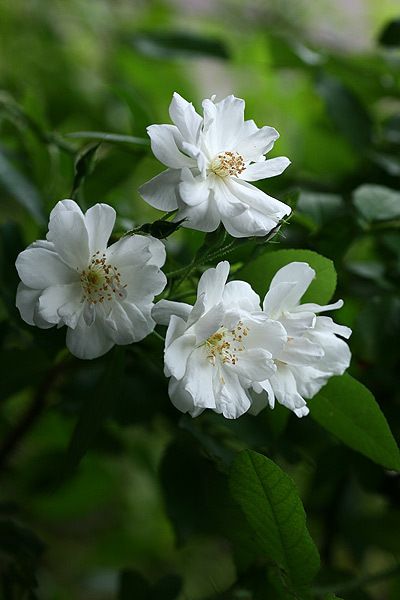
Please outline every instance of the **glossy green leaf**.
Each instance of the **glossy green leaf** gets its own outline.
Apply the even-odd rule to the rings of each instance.
[[[306,528],[306,516],[296,488],[292,480],[274,463],[266,457],[251,450],[245,450],[239,454],[232,466],[230,477],[231,494],[242,509],[260,547],[272,561],[276,563],[285,573],[289,587],[298,590],[305,589],[311,583],[319,568],[319,556],[318,551]]]
[[[400,218],[400,192],[391,189],[383,186],[370,184],[364,184],[356,189],[353,194],[353,202],[360,215],[365,218],[368,222],[375,221],[382,221]]]
[[[400,470],[400,452],[391,432],[385,417],[370,391],[350,375],[346,374],[340,377],[333,377],[308,404],[313,418],[322,426],[351,448],[360,452],[372,460],[388,469]]]
[[[263,298],[268,289],[272,279],[278,270],[291,262],[306,262],[315,270],[316,275],[302,299],[302,302],[313,302],[323,304],[329,302],[332,297],[336,287],[336,272],[332,261],[310,250],[277,250],[279,251],[266,253],[251,262],[238,272],[237,277],[250,283],[256,292]]]

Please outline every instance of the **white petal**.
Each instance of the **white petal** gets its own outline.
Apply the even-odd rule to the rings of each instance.
[[[296,287],[296,282],[287,282],[285,283],[281,283],[269,289],[263,301],[263,309],[270,319],[278,319],[284,312],[292,307],[294,303],[292,300],[292,292],[295,297],[296,295],[295,289]]]
[[[311,312],[301,311],[303,312],[285,312],[279,316],[279,321],[285,329],[289,337],[295,337],[301,335],[307,331],[315,326],[315,322],[316,318],[315,313]]]
[[[199,349],[192,352],[187,362],[187,367],[185,379],[185,389],[192,396],[194,405],[200,408],[215,408],[215,400],[213,386],[213,367],[209,361],[205,359],[202,351]]]
[[[232,281],[225,285],[223,293],[223,303],[228,308],[236,307],[248,312],[259,311],[260,309],[260,299],[248,283],[243,281]]]
[[[156,322],[162,325],[168,325],[170,320],[171,315],[176,315],[185,320],[186,321],[193,307],[187,303],[164,300],[164,299],[156,303],[152,311],[152,316]]]
[[[156,266],[160,268],[164,265],[166,258],[166,250],[165,246],[163,242],[151,236],[147,236],[148,249],[151,255],[150,260],[148,260],[147,264]]]
[[[175,339],[165,350],[165,365],[171,375],[177,379],[182,379],[185,374],[188,359],[190,355],[196,347],[196,335],[186,334]]]
[[[169,325],[166,334],[165,344],[165,348],[168,348],[171,343],[180,336],[184,334],[186,330],[186,322],[177,315],[171,315]]]
[[[352,332],[350,328],[336,323],[329,317],[322,316],[324,317],[316,317],[315,330],[320,331],[333,333],[347,339],[351,336]]]
[[[248,412],[253,416],[257,416],[266,406],[270,405],[268,393],[262,389],[258,382],[256,382],[253,387],[250,393],[251,399],[251,405]],[[257,391],[253,388],[257,386]],[[268,384],[269,385],[268,379],[266,380]]]
[[[253,163],[248,166],[240,177],[247,181],[255,181],[280,175],[290,164],[290,160],[285,157],[277,157],[269,160]]]
[[[214,268],[210,268],[205,271],[199,280],[197,292],[198,298],[204,293],[204,302],[205,310],[208,310],[212,307],[221,302],[224,289],[229,274],[230,266],[229,261],[222,261]]]
[[[71,353],[77,357],[83,359],[93,359],[103,355],[115,344],[109,336],[102,319],[96,319],[91,326],[86,326],[82,316],[75,329],[67,328],[66,344]]]
[[[195,206],[187,206],[181,200],[180,208],[174,220],[186,219],[182,225],[183,227],[193,229],[204,232],[208,232],[215,231],[220,223],[221,219],[214,197],[214,191],[211,189],[209,200]]]
[[[274,391],[275,396],[279,403],[285,406],[295,412],[296,410],[303,409],[306,405],[305,401],[297,391],[296,381],[289,367],[280,363],[276,373],[270,378],[270,382]]]
[[[261,348],[252,348],[239,353],[237,353],[237,363],[231,367],[242,379],[253,381],[263,381],[268,378],[274,373],[276,369],[270,354],[269,352]]]
[[[241,384],[238,376],[230,369],[223,368],[219,374],[216,370],[214,377],[214,382],[216,405],[216,412],[222,413],[225,418],[232,419],[238,418],[248,410],[251,404],[249,392],[244,389]]]
[[[192,104],[188,102],[177,93],[175,91],[169,108],[169,112],[171,119],[181,132],[184,139],[194,144],[197,143],[199,134],[200,127],[202,123],[202,118],[195,110]]]
[[[188,206],[195,206],[209,200],[210,194],[209,180],[201,177],[200,175],[195,177],[189,169],[182,169],[182,180],[179,186],[179,192],[181,200]]]
[[[293,310],[300,311],[304,310],[307,311],[311,311],[315,313],[319,313],[321,312],[339,309],[343,306],[343,300],[341,299],[336,302],[331,304],[325,305],[320,305],[312,303],[306,303],[298,306]]]
[[[37,290],[27,287],[24,283],[20,282],[17,289],[16,300],[16,306],[20,313],[22,319],[27,323],[31,325],[36,325],[34,318],[35,313],[35,309],[41,293],[41,290]]]
[[[181,151],[183,139],[182,135],[176,126],[164,124],[162,125],[152,125],[146,128],[151,140],[151,146],[153,153],[160,162],[173,169],[180,169],[184,167],[191,167],[196,166],[194,160],[188,157]]]
[[[108,262],[116,266],[120,269],[124,267],[131,268],[135,266],[141,267],[149,261],[151,257],[151,255],[146,237],[139,235],[131,235],[123,237],[107,248],[106,254]]]
[[[240,201],[252,208],[273,219],[275,224],[286,216],[290,214],[291,210],[289,206],[266,194],[261,190],[257,188],[253,185],[237,178],[230,177],[225,179],[228,185],[232,194]]]
[[[115,209],[106,204],[96,204],[87,211],[85,215],[85,222],[89,238],[89,247],[90,255],[93,255],[98,250],[103,251],[106,249],[108,241],[110,237],[115,223],[116,215]]]
[[[184,413],[188,412],[193,417],[195,417],[202,413],[204,409],[195,406],[191,394],[185,390],[185,380],[177,381],[175,378],[171,377],[168,390],[169,396],[173,405],[179,410]]]
[[[300,338],[290,338],[287,342],[282,353],[279,357],[280,360],[291,365],[302,366],[302,365],[307,366],[314,364],[324,356],[324,350],[318,343],[314,343],[308,339],[299,337]]]
[[[291,300],[293,307],[298,304],[300,300],[316,275],[314,270],[307,263],[301,262],[291,262],[283,267],[276,273],[271,282],[270,289],[271,289],[282,283],[290,282],[296,284],[291,294]],[[290,306],[287,302],[285,306],[289,307]]]
[[[78,204],[73,200],[69,199],[65,199],[58,202],[52,210],[50,214],[49,220],[51,221],[54,217],[58,217],[61,213],[70,212],[75,212],[83,217],[83,214]]]
[[[77,282],[75,283],[51,286],[44,290],[40,297],[38,304],[38,314],[46,321],[53,324],[64,323],[68,325],[72,322],[75,327],[84,305],[81,303],[82,293],[81,285]],[[62,316],[60,314],[60,308]]]
[[[113,335],[113,339],[115,339],[116,343],[127,343],[140,341],[152,332],[155,326],[155,322],[151,317],[151,312],[152,304],[144,307],[138,306],[126,300],[120,303],[120,307],[125,312],[128,319],[132,325],[132,339],[128,342],[120,342],[116,339],[121,339]],[[115,321],[117,325],[118,336],[121,336],[122,332],[122,321],[120,322]],[[115,315],[114,311],[111,315]]]
[[[232,191],[231,187],[229,184],[230,178],[222,178],[215,175],[213,188],[214,192],[215,201],[223,222],[233,219],[235,217],[241,216],[246,210],[248,206],[239,200]]]
[[[167,212],[172,211],[178,208],[177,197],[178,189],[181,178],[181,169],[167,169],[144,184],[139,188],[139,192],[145,201],[153,207]]]
[[[54,243],[55,249],[64,262],[74,269],[82,270],[88,266],[90,255],[88,233],[82,213],[71,210],[60,210],[56,212],[54,208],[49,224],[49,230],[46,238]]]
[[[139,306],[146,304],[153,300],[155,296],[162,292],[167,282],[166,277],[162,271],[157,267],[153,265],[145,265],[141,267],[134,267],[130,269],[126,267],[120,268],[121,276],[121,283],[125,286],[126,298],[129,302],[132,302]]]
[[[223,323],[224,313],[225,312],[222,303],[215,306],[213,306],[196,322],[193,328],[196,336],[196,343],[199,344],[208,339],[212,335],[220,328]]]
[[[203,101],[204,119],[204,140],[210,154],[210,159],[214,158],[218,153],[225,151],[234,149],[239,139],[242,129],[244,121],[244,110],[245,104],[243,100],[231,95],[216,103],[208,99]]]
[[[262,348],[270,353],[274,357],[278,357],[282,351],[287,341],[287,337],[286,332],[281,323],[269,319],[265,319],[261,321],[255,320],[249,317],[242,318],[244,324],[248,330],[248,334],[246,338],[245,345],[247,349],[253,349]]]
[[[350,350],[346,342],[336,336],[332,333],[320,332],[316,331],[308,334],[308,336],[314,342],[319,344],[324,349],[324,356],[313,366],[320,371],[334,375],[339,375],[343,374],[350,364],[351,356]]]
[[[261,156],[267,153],[273,146],[275,140],[279,138],[279,134],[273,127],[265,126],[239,140],[234,150],[238,152],[244,158],[245,162],[250,161],[255,161],[259,160]]]
[[[29,247],[19,254],[16,261],[16,267],[20,278],[24,284],[31,288],[38,289],[43,289],[52,285],[70,283],[78,279],[78,274],[65,264],[55,252],[41,247]]]

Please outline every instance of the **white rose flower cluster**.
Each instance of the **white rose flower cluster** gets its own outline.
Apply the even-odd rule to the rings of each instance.
[[[152,236],[128,235],[107,247],[116,219],[115,209],[105,204],[96,204],[84,214],[74,200],[63,200],[51,211],[47,239],[36,241],[18,255],[16,265],[21,281],[17,291],[16,304],[24,321],[42,328],[67,326],[66,344],[73,355],[85,359],[93,359],[106,353],[115,344],[125,345],[140,341],[152,332],[157,322],[168,326],[165,343],[165,374],[169,379],[169,394],[174,406],[196,417],[207,408],[234,419],[248,411],[256,413],[267,405],[273,408],[275,400],[291,409],[300,417],[308,413],[306,399],[312,398],[331,376],[343,373],[350,361],[350,351],[343,338],[349,338],[350,330],[316,313],[339,308],[343,301],[327,306],[299,303],[316,273],[307,263],[291,263],[276,273],[261,308],[259,298],[248,283],[237,281],[227,282],[230,265],[225,261],[205,271],[199,281],[195,306],[161,299],[154,307],[154,298],[164,290],[167,280],[161,269],[166,257],[164,244]],[[169,109],[173,125],[153,125],[148,128],[154,155],[169,168],[140,188],[144,199],[153,206],[168,211],[177,210],[175,220],[186,219],[182,225],[206,232],[214,231],[221,222],[231,236],[238,237],[267,235],[290,211],[289,207],[253,186],[249,182],[281,174],[290,161],[283,157],[266,160],[265,155],[280,135],[271,127],[258,128],[253,121],[244,121],[244,101],[231,95],[216,104],[213,99],[203,101],[203,117],[184,99],[175,93]]]
[[[50,214],[49,228],[46,240],[40,240],[32,244],[17,257],[16,266],[21,280],[17,292],[16,303],[22,317],[29,324],[44,328],[67,326],[66,344],[72,354],[80,358],[91,359],[103,355],[115,344],[129,344],[143,339],[154,329],[155,323],[151,315],[154,296],[160,293],[166,285],[166,277],[159,268],[165,263],[165,249],[163,244],[154,238],[136,235],[122,238],[107,248],[107,243],[113,228],[116,216],[114,209],[106,204],[96,204],[84,214],[73,200],[65,200],[58,203]]]
[[[144,199],[152,206],[165,211],[178,210],[176,220],[185,219],[183,226],[206,232],[214,231],[221,222],[229,234],[235,237],[264,236],[292,211],[290,207],[266,194],[248,182],[280,175],[291,162],[283,156],[268,160],[263,156],[271,150],[279,135],[274,128],[266,126],[259,129],[252,120],[244,120],[244,101],[231,95],[216,104],[214,98],[203,100],[204,117],[200,116],[191,104],[175,93],[171,102],[169,112],[174,125],[151,125],[148,129],[153,153],[168,169],[141,187],[139,191]]]
[[[206,407],[229,418],[236,418],[249,410],[255,414],[268,404],[272,409],[276,400],[290,409],[299,417],[308,415],[306,400],[315,395],[331,376],[342,374],[349,365],[351,355],[348,346],[340,337],[348,338],[352,332],[349,328],[335,324],[330,317],[317,317],[318,312],[340,308],[343,304],[341,300],[332,305],[298,304],[316,273],[307,263],[293,262],[280,269],[273,279],[261,310],[260,299],[248,283],[241,281],[226,282],[229,272],[229,263],[224,261],[204,273],[199,282],[196,302],[193,306],[183,303],[162,300],[154,306],[153,315],[157,322],[168,325],[165,347],[165,375],[170,377],[169,392],[173,404],[182,411],[197,417]]]

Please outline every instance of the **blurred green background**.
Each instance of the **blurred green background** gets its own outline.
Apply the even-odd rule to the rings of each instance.
[[[202,99],[216,93],[219,99],[230,93],[246,99],[247,118],[276,127],[281,135],[271,155],[287,155],[293,163],[281,178],[266,181],[265,190],[294,205],[296,211],[274,247],[312,248],[333,260],[338,272],[338,296],[346,300],[337,320],[354,328],[352,373],[372,390],[398,439],[400,432],[400,399],[398,383],[400,319],[400,191],[400,33],[398,0],[342,0],[337,2],[302,0],[173,0],[167,1],[3,0],[0,4],[0,400],[0,570],[3,599],[96,600],[139,598],[194,600],[217,598],[251,600],[277,597],[259,584],[259,572],[239,528],[242,517],[234,513],[225,495],[222,465],[236,448],[260,448],[293,475],[308,513],[308,524],[324,558],[321,581],[346,581],[365,573],[393,568],[400,553],[400,485],[398,475],[386,472],[324,434],[313,421],[288,419],[283,409],[233,423],[208,414],[192,422],[170,407],[162,370],[162,344],[152,337],[126,351],[120,375],[109,383],[110,357],[86,363],[66,357],[63,347],[65,331],[37,331],[21,322],[14,305],[17,276],[13,265],[19,250],[45,234],[48,213],[57,201],[73,195],[84,209],[100,201],[117,208],[119,230],[159,218],[159,213],[141,201],[137,188],[162,169],[145,144],[122,141],[102,142],[78,132],[109,132],[146,139],[146,126],[169,121],[168,106],[174,90],[199,107]],[[400,574],[381,582],[340,592],[345,600],[399,600]],[[184,264],[202,239],[197,232],[181,231],[167,241],[170,266]],[[68,447],[78,416],[82,427]],[[230,259],[239,266],[247,257],[245,252]],[[255,573],[252,585],[246,582],[250,564]]]

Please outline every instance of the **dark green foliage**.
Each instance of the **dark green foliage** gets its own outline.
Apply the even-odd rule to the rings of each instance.
[[[400,463],[398,445],[400,437],[400,204],[399,25],[397,1],[360,3],[372,26],[360,40],[367,19],[359,19],[355,28],[350,3],[235,2],[119,1],[52,3],[8,0],[0,6],[0,599],[14,600],[397,600],[400,596]],[[333,378],[310,403],[311,416],[300,420],[281,405],[231,421],[208,411],[195,419],[180,413],[171,405],[163,369],[163,327],[138,344],[117,348],[95,361],[77,361],[65,349],[65,328],[42,330],[23,323],[14,304],[18,279],[14,259],[29,243],[45,237],[48,216],[57,201],[73,196],[84,210],[100,201],[116,208],[115,240],[126,232],[156,236],[167,244],[168,299],[193,303],[200,273],[224,259],[231,261],[231,279],[244,278],[263,297],[277,269],[291,261],[306,261],[317,273],[302,301],[324,304],[342,297],[345,306],[332,317],[353,329],[351,375]],[[267,193],[289,204],[293,214],[262,238],[234,239],[222,227],[203,236],[145,204],[136,190],[164,168],[152,155],[146,126],[169,122],[168,105],[175,90],[199,108],[202,97],[232,93],[246,99],[246,118],[276,127],[281,136],[270,156],[288,155],[293,165],[281,176],[256,183]],[[327,27],[335,43],[325,45]],[[374,38],[376,46],[360,52]]]

